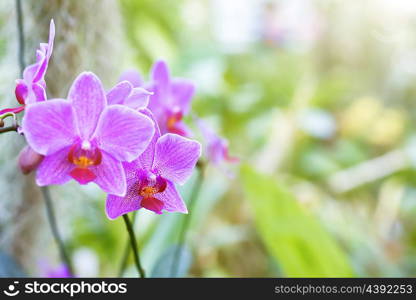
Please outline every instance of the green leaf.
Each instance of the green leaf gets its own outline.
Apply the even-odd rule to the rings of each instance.
[[[185,277],[187,276],[193,260],[192,254],[189,248],[185,245],[172,245],[162,254],[157,261],[151,273],[151,277],[155,278],[178,277]]]
[[[352,277],[352,270],[346,255],[334,239],[323,227],[316,218],[303,208],[289,191],[279,184],[271,177],[257,172],[248,166],[243,166],[242,171],[245,194],[253,209],[255,221],[255,225],[269,252],[277,261],[285,276],[294,277]]]

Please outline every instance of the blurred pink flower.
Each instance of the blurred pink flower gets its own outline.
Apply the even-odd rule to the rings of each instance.
[[[151,81],[148,88],[155,94],[150,97],[149,107],[157,121],[162,134],[169,132],[178,134],[184,136],[190,136],[190,131],[181,119],[189,113],[191,101],[195,90],[193,83],[186,79],[178,78],[171,78],[167,64],[163,61],[157,61],[153,66],[151,73]]]
[[[195,88],[192,82],[186,79],[178,78],[171,78],[167,64],[163,61],[157,61],[153,66],[151,72],[151,77],[150,82],[144,84],[140,75],[137,71],[129,70],[123,73],[120,78],[121,82],[126,81],[130,82],[133,87],[137,87],[141,86],[154,93],[150,95],[148,107],[154,115],[157,121],[159,127],[162,134],[169,133],[175,133],[184,136],[190,136],[190,131],[182,120],[184,116],[188,114],[190,109],[190,105],[194,92]]]
[[[227,140],[221,137],[210,127],[201,119],[197,119],[197,124],[200,129],[205,141],[206,145],[206,154],[209,161],[218,166],[223,162],[236,163],[240,160],[236,157],[232,157],[229,155],[228,142]]]
[[[45,262],[40,263],[41,275],[42,276],[46,278],[72,278],[73,276],[70,271],[68,267],[64,264],[62,263],[55,267],[53,267],[49,264]]]

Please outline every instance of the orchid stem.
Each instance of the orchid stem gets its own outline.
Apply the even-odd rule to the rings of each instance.
[[[21,0],[16,0],[16,5],[17,19],[18,35],[19,41],[18,39],[19,45],[19,50],[18,55],[20,70],[21,74],[23,74],[23,71],[25,67],[24,55],[25,45],[24,38],[23,21],[23,17]]]
[[[122,277],[124,273],[127,266],[127,264],[130,252],[130,243],[129,238],[126,242],[123,253],[123,255],[120,266],[119,270],[118,277]],[[137,214],[137,210],[132,213],[132,219],[131,223],[134,225]]]
[[[11,131],[17,132],[18,128],[18,126],[14,125],[12,126],[1,128],[0,129],[0,134],[8,132],[13,132]]]
[[[132,225],[132,224],[127,214],[124,214],[123,217],[124,222],[129,235],[131,247],[133,251],[135,264],[138,272],[141,278],[145,278],[145,272],[141,265],[140,260],[137,244],[137,243]]]
[[[55,240],[58,246],[61,259],[66,265],[71,275],[74,275],[73,270],[72,264],[67,252],[63,241],[60,235],[56,221],[56,217],[55,217],[53,204],[50,195],[49,189],[45,186],[46,187],[40,187],[45,201],[47,216],[52,233]]]
[[[178,268],[179,268],[182,257],[182,253],[181,249],[183,244],[185,243],[187,231],[188,231],[191,219],[193,209],[197,201],[202,185],[204,177],[204,170],[205,166],[203,162],[199,161],[198,160],[197,167],[199,170],[198,176],[192,190],[188,204],[188,208],[189,214],[185,216],[183,221],[174,255],[172,262],[171,269],[171,277],[176,277],[178,272]]]

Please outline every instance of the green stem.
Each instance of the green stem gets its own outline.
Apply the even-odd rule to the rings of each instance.
[[[130,243],[129,238],[126,242],[124,249],[123,256],[121,261],[119,270],[118,275],[118,277],[122,277],[124,273],[126,268],[127,268],[127,264],[130,252]],[[132,213],[132,224],[134,225],[137,214],[137,210]]]
[[[19,65],[21,74],[22,75],[25,67],[24,56],[25,45],[24,40],[23,17],[21,0],[16,0],[16,9],[17,17],[18,37],[18,43],[19,47],[18,54]]]
[[[138,273],[139,273],[141,278],[145,278],[145,272],[141,265],[140,260],[137,244],[135,236],[132,225],[129,218],[126,213],[125,215],[124,213],[123,218],[124,222],[129,235],[131,247],[133,251],[134,257],[134,259]]]
[[[53,204],[50,195],[48,187],[44,186],[46,187],[41,187],[42,194],[44,198],[46,208],[47,216],[52,233],[55,240],[58,246],[59,251],[61,259],[67,266],[69,271],[72,276],[74,275],[71,261],[67,252],[63,241],[60,235],[56,221],[56,217],[55,217]]]

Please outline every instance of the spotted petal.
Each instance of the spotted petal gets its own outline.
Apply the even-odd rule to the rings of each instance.
[[[168,181],[167,189],[166,187],[165,191],[157,195],[156,197],[164,203],[163,209],[169,212],[175,212],[188,213],[188,211],[184,202],[173,183],[169,182]]]

